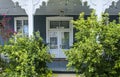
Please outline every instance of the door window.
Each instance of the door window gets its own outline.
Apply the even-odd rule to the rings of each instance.
[[[61,32],[61,48],[64,49],[69,49],[69,32]]]
[[[50,32],[49,33],[49,39],[50,43],[49,46],[50,44],[50,49],[58,49],[58,37],[57,32],[52,31]]]
[[[57,43],[57,37],[50,37],[50,49],[57,49],[58,48]]]

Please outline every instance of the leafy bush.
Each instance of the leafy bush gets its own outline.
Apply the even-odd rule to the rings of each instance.
[[[1,52],[7,55],[8,55],[9,61],[8,68],[7,66],[3,73],[4,77],[51,77],[52,72],[47,68],[46,64],[47,62],[51,62],[52,60],[52,56],[47,52],[47,48],[42,42],[42,40],[40,36],[39,37],[39,33],[36,33],[33,37],[27,38],[29,37],[21,37],[18,35],[14,35],[16,36],[11,39],[10,38],[9,45],[4,45],[1,50]]]
[[[79,74],[84,74],[85,76],[86,77],[119,77],[120,75],[120,24],[116,24],[116,22],[109,22],[108,19],[109,19],[107,13],[102,19],[102,21],[97,21],[97,18],[94,12],[92,12],[90,17],[89,17],[86,19],[84,19],[84,13],[81,13],[79,19],[75,21],[73,21],[74,26],[75,24],[75,29],[78,31],[75,33],[75,37],[76,41],[73,46],[70,50],[65,52],[67,56],[68,64],[67,66],[70,67],[74,67],[76,72]]]

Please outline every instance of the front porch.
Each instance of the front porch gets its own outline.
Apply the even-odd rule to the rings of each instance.
[[[81,4],[80,0],[69,0],[69,3],[67,2],[68,0],[49,0],[48,3],[44,2],[42,2],[42,5],[36,10],[35,14],[31,15],[34,16],[30,19],[26,12],[20,7],[18,3],[15,3],[15,6],[14,3],[12,1],[8,0],[1,0],[0,5],[1,9],[0,10],[1,17],[0,15],[0,19],[1,21],[4,16],[2,15],[5,14],[6,16],[11,18],[8,23],[12,29],[16,32],[20,32],[24,35],[30,36],[34,33],[33,32],[39,31],[44,43],[48,45],[49,49],[49,51],[47,51],[51,54],[54,54],[56,59],[58,59],[59,60],[55,60],[50,64],[48,64],[48,67],[54,71],[57,75],[57,77],[75,77],[74,71],[72,70],[67,70],[66,64],[67,66],[67,61],[65,60],[66,56],[65,56],[63,51],[66,50],[67,50],[72,46],[75,41],[75,38],[74,38],[76,30],[75,30],[73,25],[70,20],[74,20],[78,19],[79,15],[81,12],[85,12],[85,17],[86,19],[88,15],[89,16],[92,10],[87,4],[86,1],[83,6],[82,3]],[[112,6],[111,6],[112,8],[105,10],[110,13],[111,19],[109,20],[117,19],[118,21],[118,15],[117,15],[119,11],[119,7],[116,8],[118,8],[117,10],[113,4]],[[120,3],[120,0],[117,4],[118,7]],[[32,26],[30,25],[28,24],[32,24]],[[30,20],[32,21],[29,21]]]

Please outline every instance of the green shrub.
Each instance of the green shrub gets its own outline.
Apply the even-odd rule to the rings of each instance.
[[[70,67],[74,67],[76,72],[79,74],[84,74],[85,76],[86,77],[120,77],[120,25],[113,21],[113,22],[108,21],[109,18],[107,16],[109,15],[105,15],[105,16],[102,21],[97,21],[97,18],[94,12],[90,14],[92,15],[86,19],[84,19],[84,13],[81,13],[79,19],[75,21],[73,21],[74,26],[75,24],[75,29],[78,31],[75,33],[75,37],[76,41],[71,49],[65,52],[67,56],[68,64],[67,66]]]
[[[9,60],[8,67],[7,66],[3,73],[4,77],[51,77],[52,73],[51,70],[48,69],[46,64],[47,62],[51,62],[52,60],[52,56],[47,52],[47,48],[43,43],[41,37],[40,38],[39,33],[36,33],[35,35],[29,38],[27,37],[20,37],[19,35],[15,35],[11,40],[10,38],[9,45],[4,45],[1,50],[1,52],[7,55],[8,55]]]

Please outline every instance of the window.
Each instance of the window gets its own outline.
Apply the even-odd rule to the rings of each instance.
[[[15,22],[14,26],[15,30],[14,28],[15,32],[19,32],[22,36],[28,36],[28,18],[26,17],[17,17],[16,19],[15,17]]]
[[[50,29],[61,28],[65,29],[69,29],[69,21],[50,21]]]

